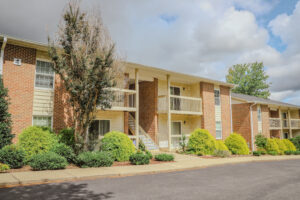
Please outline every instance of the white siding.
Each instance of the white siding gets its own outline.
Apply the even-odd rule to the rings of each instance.
[[[124,112],[120,111],[97,111],[95,119],[100,120],[110,120],[110,131],[117,131],[124,132]]]

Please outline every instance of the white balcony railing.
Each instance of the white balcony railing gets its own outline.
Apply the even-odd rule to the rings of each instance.
[[[174,95],[170,95],[170,107],[171,113],[182,114],[192,114],[201,115],[202,113],[202,99],[200,98],[192,97],[180,96]],[[161,113],[165,113],[168,111],[167,102],[167,96],[165,95],[163,95],[158,97],[158,111]]]
[[[281,127],[281,119],[279,118],[269,118],[269,123],[270,129],[280,129]]]
[[[108,110],[126,111],[136,111],[136,105],[135,101],[136,95],[136,91],[134,90],[125,89],[117,88],[109,88],[108,90],[112,91],[114,96],[113,99],[113,101],[111,103],[112,107]]]
[[[294,129],[300,129],[300,119],[291,119],[291,128]]]

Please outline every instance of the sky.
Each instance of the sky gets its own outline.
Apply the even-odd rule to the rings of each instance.
[[[104,24],[109,31],[120,55],[129,61],[213,79],[224,81],[229,67],[235,64],[258,62],[263,62],[271,84],[271,98],[294,104],[300,105],[300,0],[175,0],[81,0],[82,9],[97,11],[102,16]],[[47,36],[55,33],[67,0],[1,0],[0,15],[0,33],[20,38],[47,43]]]

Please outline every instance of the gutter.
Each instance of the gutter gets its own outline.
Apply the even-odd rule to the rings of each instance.
[[[4,51],[7,41],[7,37],[4,37],[3,39],[2,48],[1,46],[0,61],[0,75],[4,74],[3,73],[3,69],[4,55]]]
[[[250,106],[250,116],[251,130],[251,148],[253,153],[254,149],[254,140],[253,125],[253,120],[252,107],[258,104],[255,102]]]

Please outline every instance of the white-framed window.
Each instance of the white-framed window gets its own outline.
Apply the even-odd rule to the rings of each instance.
[[[262,113],[261,112],[261,108],[258,104],[257,111],[258,122],[262,122],[262,115],[261,117]]]
[[[37,60],[36,63],[36,68],[35,83],[35,87],[39,88],[52,89],[53,89],[54,85],[54,72],[52,68],[53,63],[39,60]]]
[[[93,120],[89,128],[89,135],[96,139],[97,138],[98,138],[105,135],[106,133],[110,132],[110,120]]]
[[[181,121],[174,121],[172,122],[171,133],[173,135],[181,135],[182,133],[182,125]]]
[[[218,89],[214,89],[214,95],[215,101],[215,105],[219,106],[220,104],[220,90]]]
[[[222,125],[221,121],[216,121],[216,139],[222,139]]]
[[[33,126],[42,126],[52,128],[52,116],[33,116]]]

